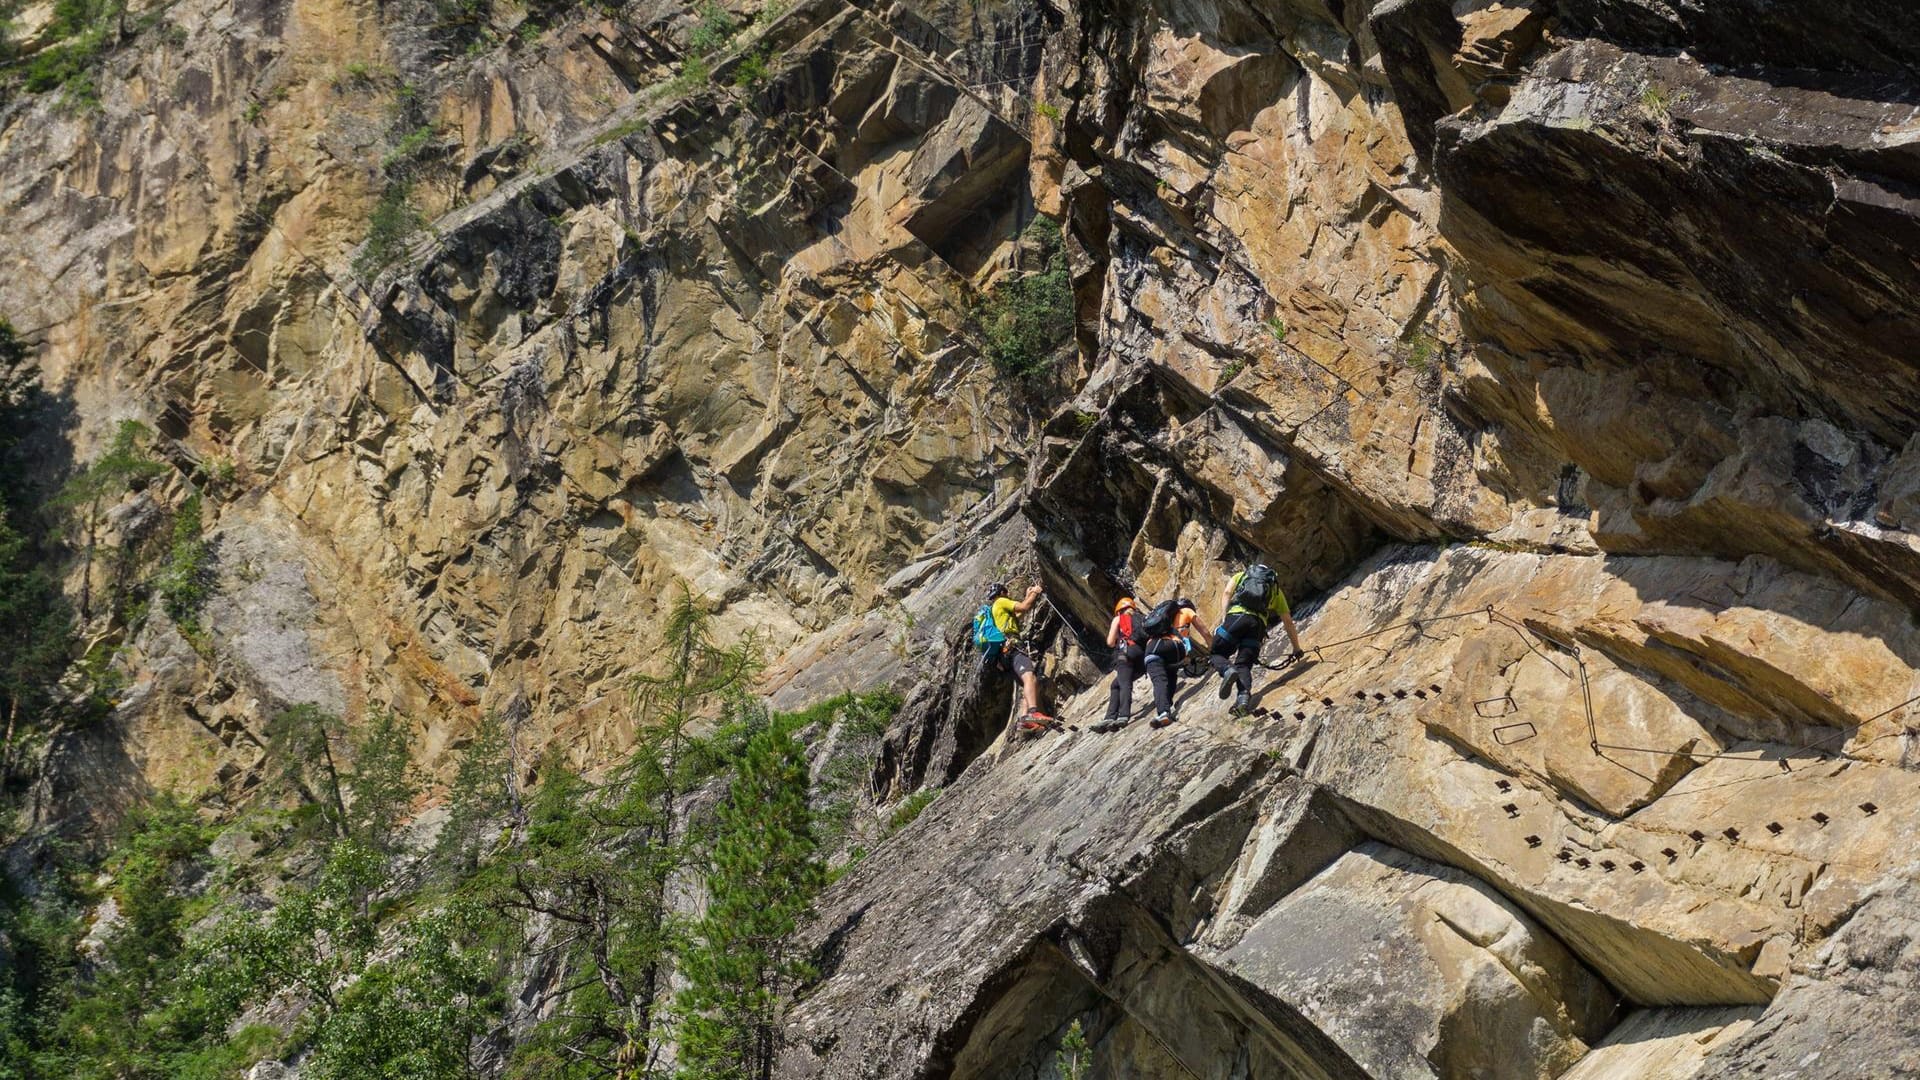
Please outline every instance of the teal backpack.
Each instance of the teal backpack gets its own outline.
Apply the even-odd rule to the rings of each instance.
[[[989,601],[981,607],[974,617],[973,633],[976,649],[984,655],[991,655],[998,652],[1005,642],[1006,638],[993,616],[993,601]]]

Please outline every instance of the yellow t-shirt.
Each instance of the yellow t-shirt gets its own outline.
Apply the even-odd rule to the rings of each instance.
[[[1252,615],[1271,625],[1273,620],[1290,613],[1288,602],[1277,582],[1274,587],[1265,612],[1256,612],[1236,604],[1228,608],[1227,615],[1239,613]],[[1243,571],[1234,575],[1228,586],[1229,597],[1238,590],[1245,575]]]
[[[1017,613],[1017,602],[1007,597],[1002,597],[992,601],[992,614],[995,624],[1009,642],[1017,640],[1020,629]]]

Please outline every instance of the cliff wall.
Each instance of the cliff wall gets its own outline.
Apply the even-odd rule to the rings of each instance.
[[[885,684],[908,697],[872,768],[877,800],[940,789],[929,808],[831,887],[805,937],[821,969],[790,1009],[782,1077],[1047,1077],[1071,1023],[1088,1034],[1098,1077],[1895,1075],[1914,1066],[1910,893],[1920,590],[1918,302],[1920,21],[1881,5],[1486,2],[812,3],[730,13],[742,30],[687,75],[701,13],[665,3],[495,12],[482,30],[452,28],[431,5],[180,0],[102,59],[90,96],[16,93],[0,115],[1,311],[24,333],[49,388],[38,477],[49,485],[128,417],[151,425],[171,473],[115,510],[107,537],[134,536],[150,507],[208,487],[217,581],[198,630],[98,613],[86,642],[126,683],[103,724],[60,732],[39,775],[39,821],[105,820],[149,789],[175,790],[224,810],[252,799],[266,770],[264,718],[295,703],[409,716],[418,761],[437,769],[489,711],[514,716],[517,741],[593,767],[632,741],[631,677],[657,659],[658,619],[681,587],[711,600],[723,635],[757,634],[772,660],[764,690],[783,707]],[[1257,713],[1230,719],[1210,680],[1187,684],[1178,724],[1100,736],[1106,615],[1117,595],[1193,595],[1213,621],[1223,576],[1257,555],[1278,568],[1309,650],[1299,665],[1256,672]],[[961,629],[985,580],[1037,574],[1052,600],[1034,626],[1056,711],[1081,729],[1008,742],[1006,684],[981,673]],[[1072,346],[1037,378],[996,367],[982,298],[1048,257],[1041,215],[1062,220],[1076,315]],[[108,586],[104,564],[71,572],[70,587]]]

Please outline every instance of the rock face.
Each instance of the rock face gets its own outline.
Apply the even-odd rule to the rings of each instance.
[[[1715,1049],[1701,1075],[1710,1077],[1768,1075],[1811,1076],[1843,1074],[1898,1076],[1920,1071],[1914,1013],[1903,1005],[1914,991],[1917,962],[1913,940],[1913,886],[1908,880],[1869,900],[1838,935],[1824,945],[1804,975],[1791,978],[1765,1016],[1733,1041]]]
[[[1916,38],[1895,19],[1869,49],[1811,31],[1790,67],[1752,18],[1414,1],[1375,5],[1074,7],[1050,66],[1066,98],[1061,196],[1094,267],[1083,276],[1096,368],[1051,424],[1028,510],[1053,595],[1081,626],[1099,628],[1113,595],[1190,593],[1217,619],[1219,581],[1245,558],[1266,555],[1296,596],[1325,593],[1302,619],[1310,662],[1256,681],[1258,713],[1231,721],[1208,686],[1190,691],[1175,729],[995,750],[943,797],[979,807],[976,830],[917,824],[840,889],[816,930],[844,961],[796,1009],[797,1075],[985,1075],[1034,1068],[1077,1016],[1104,1060],[1192,1035],[1152,1004],[1188,978],[1183,964],[1146,986],[1139,967],[1079,966],[1089,998],[1046,951],[1086,930],[1085,899],[1033,891],[1033,967],[1013,976],[948,915],[920,933],[893,919],[885,883],[958,844],[1034,863],[1039,828],[996,839],[993,822],[1104,816],[1107,791],[1059,793],[1029,778],[1034,760],[1106,783],[1197,738],[1273,758],[1244,820],[1223,812],[1211,835],[1238,854],[1182,865],[1182,888],[1140,903],[1237,1009],[1264,1012],[1282,1071],[1360,1069],[1374,1075],[1686,1076],[1799,1069],[1821,1077],[1902,1070],[1898,1051],[1839,1051],[1877,1025],[1835,1001],[1863,984],[1902,1002],[1897,946],[1856,963],[1849,940],[1892,942],[1870,914],[1909,873],[1912,700],[1919,691],[1904,510],[1909,439],[1904,333],[1915,307],[1905,160]],[[945,1022],[858,989],[897,969],[973,996]],[[1082,725],[1104,707],[1104,685],[1061,707]],[[1031,981],[1046,978],[1069,1012],[1034,1012]],[[1158,1075],[1240,1075],[1178,1057]],[[1325,809],[1303,830],[1301,800]]]
[[[1268,911],[1217,961],[1225,970],[1299,1006],[1373,1075],[1531,1076],[1559,1072],[1586,1053],[1586,1039],[1604,1029],[1616,1004],[1608,987],[1494,891],[1466,876],[1371,841],[1359,846]]]
[[[1022,484],[1027,415],[1004,399],[966,329],[974,283],[999,271],[1027,220],[1026,140],[985,97],[960,92],[961,67],[915,66],[918,50],[886,22],[845,6],[807,3],[752,31],[776,71],[753,95],[695,83],[690,98],[653,90],[693,17],[677,5],[636,6],[619,21],[569,21],[516,49],[448,64],[409,10],[371,27],[343,10],[301,3],[269,11],[186,5],[170,15],[180,34],[114,55],[102,75],[99,111],[75,111],[51,95],[10,102],[0,156],[11,265],[36,249],[60,252],[59,264],[0,283],[0,307],[30,336],[84,458],[107,420],[144,416],[185,468],[230,468],[237,494],[217,510],[221,530],[272,535],[272,554],[234,553],[255,573],[319,599],[316,613],[286,616],[265,640],[238,625],[213,640],[212,666],[260,684],[251,717],[307,699],[352,713],[375,701],[417,718],[429,762],[485,712],[524,702],[533,740],[565,743],[584,764],[616,752],[629,734],[627,678],[649,664],[655,619],[682,586],[720,602],[723,634],[753,630],[775,654],[870,611],[896,611],[915,585],[889,583],[903,565],[972,555],[988,522],[1004,524]],[[377,276],[361,242],[367,216],[396,194],[432,227],[412,234]],[[311,636],[329,688],[281,679],[310,665],[267,640],[284,632]],[[153,763],[190,788],[209,781],[216,762],[187,752]],[[1012,35],[1033,12],[1016,4],[989,16],[981,32]],[[911,655],[931,627],[884,644]],[[864,663],[852,681],[869,686],[888,672]],[[951,599],[924,594],[908,609],[926,613]]]
[[[515,737],[593,765],[630,739],[629,677],[650,664],[657,616],[681,587],[715,603],[719,633],[760,635],[776,706],[892,683],[908,700],[873,764],[879,798],[940,788],[927,811],[838,880],[805,933],[820,972],[790,1008],[782,1077],[1047,1077],[1077,1021],[1099,1077],[1650,1077],[1897,1074],[1917,1070],[1908,935],[1920,662],[1920,368],[1920,200],[1913,101],[1920,23],[1885,4],[1223,0],[788,5],[712,56],[713,80],[671,79],[696,16],[653,0],[510,28],[515,45],[466,51],[405,4],[372,15],[323,0],[236,7],[190,1],[104,62],[93,112],[23,94],[0,111],[5,314],[35,346],[68,462],[89,456],[116,419],[145,417],[178,475],[113,511],[128,528],[195,477],[233,476],[211,518],[219,581],[199,635],[154,616],[117,653],[130,685],[107,724],[58,739],[42,782],[41,820],[107,819],[149,786],[237,805],[261,775],[264,718],[292,702],[409,715],[430,768],[489,710],[520,717]],[[1216,621],[1226,575],[1256,556],[1277,568],[1310,650],[1299,665],[1258,670],[1251,718],[1189,681],[1174,727],[1097,736],[1113,600],[1190,595]],[[1033,381],[997,372],[976,313],[981,292],[1029,265],[1036,212],[1065,221],[1078,347]],[[962,628],[989,579],[1047,582],[1029,629],[1057,711],[1082,730],[1007,743],[1007,682],[978,666]]]

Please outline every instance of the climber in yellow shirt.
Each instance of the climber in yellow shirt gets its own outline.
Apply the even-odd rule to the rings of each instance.
[[[1287,601],[1273,570],[1257,560],[1230,580],[1221,601],[1226,613],[1214,634],[1208,662],[1221,679],[1220,698],[1238,693],[1230,712],[1238,717],[1251,711],[1251,671],[1265,637],[1276,618],[1283,625],[1297,658],[1304,650]]]
[[[1055,722],[1053,717],[1040,711],[1038,704],[1037,674],[1026,645],[1020,638],[1020,618],[1033,608],[1044,591],[1040,583],[1032,584],[1021,601],[1015,601],[1009,596],[1005,584],[995,583],[989,586],[989,598],[975,618],[974,635],[977,648],[983,653],[989,665],[1003,671],[1010,671],[1021,684],[1024,709],[1018,728],[1022,734],[1036,734]]]

